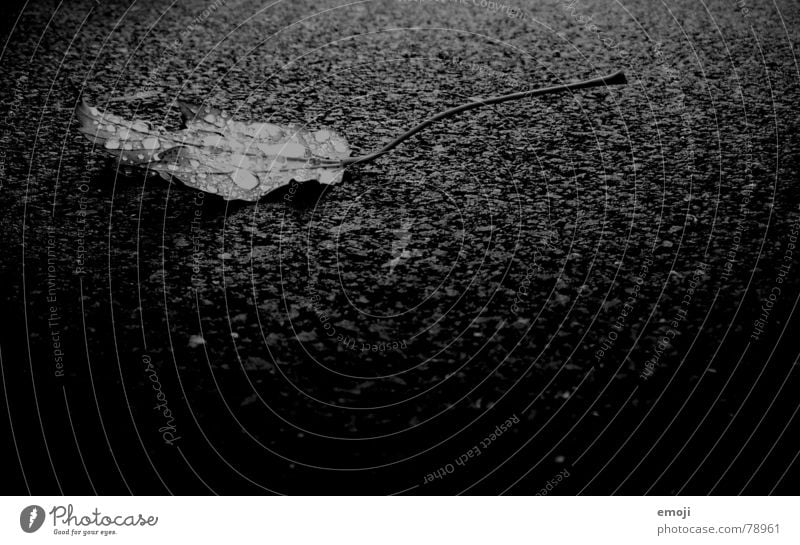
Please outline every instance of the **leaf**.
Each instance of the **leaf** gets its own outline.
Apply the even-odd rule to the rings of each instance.
[[[350,155],[350,148],[345,139],[334,131],[323,129],[311,132],[298,125],[283,126],[270,123],[236,121],[226,112],[208,107],[178,102],[187,128],[169,133],[164,127],[155,128],[143,120],[128,121],[107,111],[101,112],[83,101],[78,108],[78,117],[81,122],[80,131],[90,140],[102,146],[104,151],[118,158],[121,164],[154,171],[166,179],[177,179],[189,187],[220,195],[227,200],[255,201],[278,188],[288,185],[291,180],[302,182],[316,180],[323,184],[336,184],[341,182],[344,169],[340,161]]]

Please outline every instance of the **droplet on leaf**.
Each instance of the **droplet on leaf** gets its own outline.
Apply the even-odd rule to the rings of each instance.
[[[145,149],[157,149],[160,144],[159,139],[155,137],[148,137],[142,140],[142,147]]]
[[[104,145],[106,149],[111,149],[109,150],[118,149],[120,145],[120,144],[119,140],[115,139],[110,139],[106,141]]]
[[[241,167],[246,166],[247,158],[245,155],[236,153],[230,154],[230,163],[237,167]]]
[[[328,170],[321,170],[319,173],[319,182],[322,184],[330,184],[335,182],[340,174],[340,171]]]
[[[297,143],[287,143],[285,144],[259,144],[257,147],[268,156],[275,156],[277,155],[292,158],[299,158],[301,159],[305,157],[306,148],[302,145]]]
[[[218,135],[212,134],[204,137],[202,141],[204,146],[216,147],[220,146],[220,144],[222,137]]]
[[[280,135],[281,131],[280,127],[276,125],[268,123],[253,123],[244,128],[244,134],[254,138],[262,138],[266,136],[274,137]]]
[[[240,169],[236,169],[231,176],[235,184],[241,188],[246,190],[250,190],[256,187],[259,183],[257,177],[250,172],[246,170]]]

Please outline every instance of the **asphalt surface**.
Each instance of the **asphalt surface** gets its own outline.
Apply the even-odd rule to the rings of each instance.
[[[796,3],[673,2],[519,3],[372,1],[341,5],[330,2],[229,2],[43,2],[26,6],[18,20],[8,16],[2,56],[2,277],[5,323],[0,341],[10,457],[4,490],[36,493],[484,493],[551,494],[798,493],[796,340],[797,266],[792,245],[800,217],[798,181],[798,67],[794,56],[800,13]],[[369,152],[428,116],[468,100],[610,73],[623,68],[630,84],[481,108],[430,128],[376,162],[349,169],[343,184],[323,191],[312,185],[295,186],[254,204],[229,203],[156,178],[121,172],[78,134],[73,114],[80,93],[103,107],[105,99],[148,91],[151,98],[107,104],[115,113],[178,127],[174,98],[212,104],[240,118],[332,128],[344,134],[357,154]]]

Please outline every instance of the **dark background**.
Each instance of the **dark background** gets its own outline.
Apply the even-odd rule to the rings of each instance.
[[[3,8],[1,224],[2,297],[2,432],[7,448],[3,493],[66,494],[350,493],[753,494],[798,493],[797,260],[786,251],[799,217],[797,3],[666,1],[506,3],[518,12],[470,2],[367,1],[339,8],[338,2],[219,1],[135,2],[41,2]],[[225,108],[239,118],[332,127],[345,135],[357,154],[369,151],[431,114],[472,99],[599,75],[624,68],[630,85],[515,102],[469,112],[428,129],[375,163],[350,169],[343,184],[324,191],[310,183],[254,204],[228,203],[162,180],[122,173],[77,133],[73,112],[80,94],[103,106],[104,97],[154,91],[152,98],[107,105],[118,114],[178,127],[175,97]],[[165,425],[146,362],[151,361],[180,439],[167,445],[158,429]],[[513,416],[516,422],[465,464],[454,462]],[[754,324],[776,285],[780,290],[756,341]],[[355,342],[355,350],[327,335],[325,322]],[[397,342],[399,347],[372,351],[361,346]],[[665,349],[657,344],[672,328],[677,334]],[[641,378],[647,361],[656,356],[652,377]]]

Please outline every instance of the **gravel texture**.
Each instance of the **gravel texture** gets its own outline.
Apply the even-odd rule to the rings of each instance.
[[[406,1],[330,2],[146,2],[42,2],[25,8],[2,52],[2,289],[7,301],[2,340],[3,381],[23,470],[8,481],[14,490],[44,493],[521,493],[797,493],[796,342],[797,263],[788,246],[800,220],[798,180],[798,7],[796,3],[672,2],[472,2]],[[349,169],[343,184],[324,190],[305,183],[252,204],[234,204],[141,173],[121,172],[79,135],[73,114],[81,92],[94,102],[149,90],[150,98],[107,104],[117,114],[178,128],[177,98],[225,108],[240,118],[337,130],[358,154],[369,152],[428,116],[468,100],[610,73],[624,68],[630,85],[520,101],[469,112],[424,131],[374,163]]]

